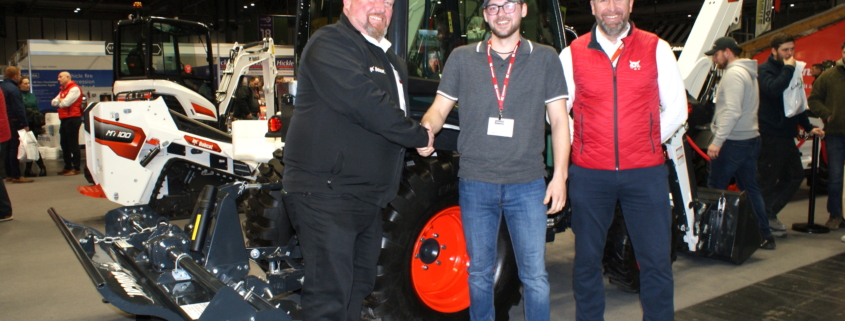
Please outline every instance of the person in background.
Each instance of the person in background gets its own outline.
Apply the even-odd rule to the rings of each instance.
[[[777,236],[786,235],[786,226],[778,220],[777,215],[785,206],[799,188],[805,176],[800,157],[801,155],[794,141],[798,125],[812,135],[824,136],[824,132],[811,124],[805,111],[792,117],[785,117],[784,98],[784,91],[788,89],[796,69],[794,37],[785,33],[777,33],[771,39],[772,50],[768,60],[759,66],[759,93],[760,101],[758,114],[759,130],[762,141],[757,165],[758,171],[757,180],[763,199],[771,231]]]
[[[45,123],[44,115],[39,110],[36,96],[30,92],[31,82],[28,77],[22,77],[19,86],[21,90],[24,105],[26,109],[27,119],[30,125],[30,129],[36,137],[44,133],[43,127]],[[46,176],[46,167],[39,151],[39,156],[37,161],[33,162],[31,161],[26,163],[26,168],[24,172],[24,176],[27,177]],[[38,174],[32,173],[32,166],[35,162],[39,166],[40,170]]]
[[[20,145],[20,139],[18,131],[22,129],[29,131],[28,123],[21,93],[18,83],[21,79],[21,72],[19,68],[15,66],[8,66],[5,71],[5,75],[6,79],[0,85],[5,98],[6,110],[6,114],[10,128],[11,137],[9,140],[8,148],[2,153],[5,159],[6,180],[15,183],[29,183],[34,181],[21,176],[20,163],[18,159],[18,149]]]
[[[249,77],[246,86],[240,86],[237,90],[235,97],[235,108],[232,116],[238,119],[245,119],[243,120],[257,119],[260,109],[260,104],[259,100],[260,98],[259,89],[261,85],[261,79],[258,77]]]
[[[845,43],[842,44],[841,51],[842,59],[836,61],[834,66],[824,71],[813,84],[813,89],[808,99],[809,108],[812,112],[823,120],[824,124],[826,149],[829,164],[828,197],[827,209],[831,217],[825,225],[831,229],[836,230],[843,226],[842,200],[841,196],[843,191],[843,163],[845,163]]]
[[[711,50],[704,53],[710,56],[717,68],[725,70],[717,90],[715,112],[711,126],[714,137],[706,152],[711,159],[711,169],[707,186],[716,189],[726,189],[731,178],[735,178],[739,189],[746,193],[757,219],[759,228],[764,240],[759,247],[764,249],[773,250],[777,247],[766,214],[764,201],[757,184],[757,161],[760,154],[761,142],[758,123],[759,92],[757,66],[756,61],[739,57],[742,50],[733,38],[723,37],[715,41]]]
[[[82,120],[82,108],[84,97],[80,88],[77,84],[73,82],[69,72],[64,71],[59,74],[58,79],[60,86],[60,93],[52,100],[51,105],[58,108],[59,117],[61,121],[60,130],[60,144],[62,149],[64,161],[64,169],[58,173],[58,175],[69,176],[81,174],[80,165],[81,159],[79,143],[79,130]]]
[[[0,91],[0,156],[8,148],[8,142],[11,137],[9,123],[6,112],[6,108],[5,97],[2,91]],[[13,214],[10,200],[6,189],[5,182],[0,178],[0,222],[4,222],[13,220]],[[0,157],[0,177],[6,177],[4,166],[4,157]]]

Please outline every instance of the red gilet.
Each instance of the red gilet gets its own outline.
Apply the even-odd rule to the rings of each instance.
[[[76,101],[71,104],[71,106],[64,108],[58,108],[59,119],[63,119],[71,117],[82,117],[82,106],[83,94],[81,88],[76,84],[72,81],[71,81],[63,87],[61,89],[59,96],[59,98],[64,99],[72,88],[79,88],[80,94]]]
[[[657,81],[656,48],[659,39],[656,35],[636,29],[632,24],[630,35],[622,39],[624,45],[615,70],[609,58],[595,38],[595,30],[573,41],[570,47],[573,64],[573,76],[576,88],[573,108],[574,122],[574,135],[571,156],[572,163],[585,168],[604,170],[622,170],[649,167],[663,164],[664,158],[661,143],[659,92]]]

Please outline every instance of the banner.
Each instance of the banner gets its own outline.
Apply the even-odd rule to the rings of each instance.
[[[756,20],[755,37],[771,29],[772,9],[772,0],[758,0],[757,3],[756,16]]]
[[[274,28],[273,23],[273,15],[259,15],[258,20],[259,37],[263,39],[264,38],[273,38],[273,32]]]
[[[63,71],[66,71],[70,73],[74,82],[81,87],[82,93],[88,97],[88,102],[99,101],[99,97],[96,99],[90,99],[102,94],[111,95],[111,88],[114,82],[112,70],[32,70],[30,77],[31,85],[31,90],[36,97],[38,102],[39,110],[45,111],[56,110],[51,105],[51,100],[58,95],[59,91],[58,74]]]

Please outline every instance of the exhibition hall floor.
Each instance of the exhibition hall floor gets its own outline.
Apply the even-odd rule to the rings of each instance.
[[[777,238],[777,249],[773,251],[757,250],[749,260],[739,266],[726,262],[680,254],[674,266],[676,320],[845,320],[845,254],[845,245],[839,238],[845,233],[843,229],[828,234],[810,235],[789,231],[787,238]],[[131,320],[135,318],[104,303],[46,211],[51,207],[68,220],[103,230],[103,215],[118,205],[106,200],[89,198],[79,194],[75,187],[87,184],[82,175],[67,177],[56,176],[61,161],[47,161],[49,176],[37,178],[34,183],[22,184],[5,183],[15,210],[14,220],[0,223],[0,320]],[[574,320],[575,305],[572,290],[573,243],[574,235],[568,231],[557,235],[556,242],[547,244],[547,267],[551,288],[552,320]],[[639,320],[642,316],[638,295],[621,292],[606,282],[606,320]],[[807,220],[808,190],[803,187],[779,216],[786,225]],[[824,223],[828,217],[825,207],[827,196],[817,197],[817,222]],[[524,320],[521,303],[510,310],[511,320]]]

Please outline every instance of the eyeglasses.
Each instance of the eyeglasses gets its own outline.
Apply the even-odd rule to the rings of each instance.
[[[516,8],[518,3],[516,2],[506,2],[505,4],[501,5],[495,5],[491,4],[484,8],[485,12],[489,15],[497,15],[499,12],[500,8],[505,12],[503,13],[509,14],[514,12]]]

